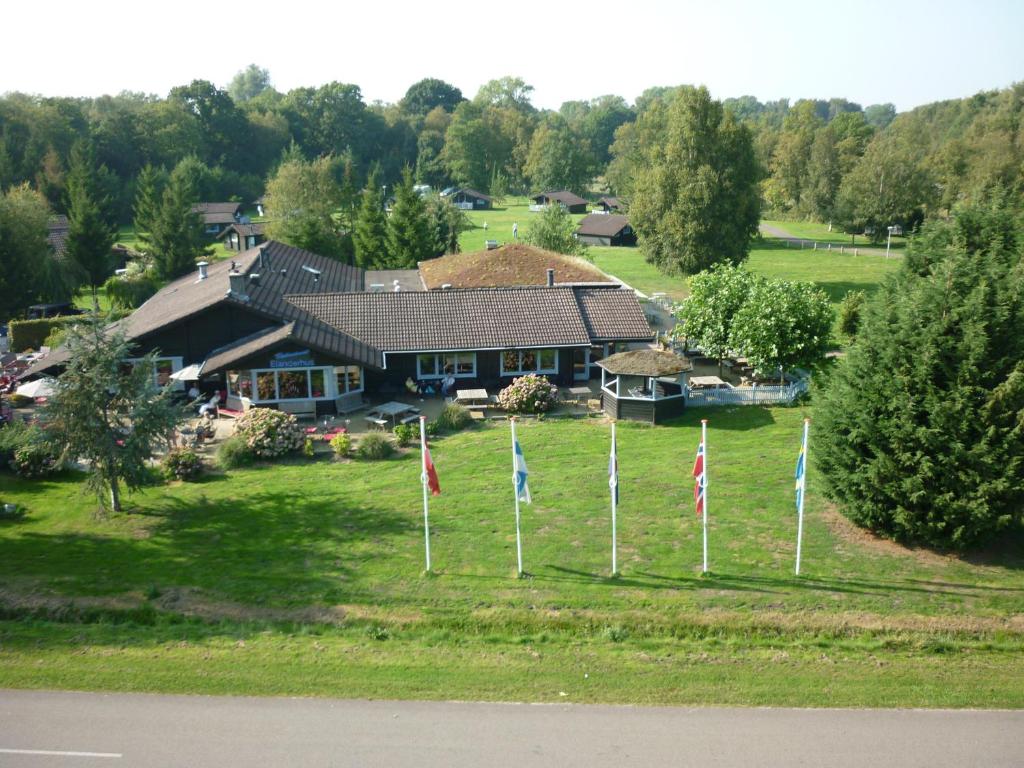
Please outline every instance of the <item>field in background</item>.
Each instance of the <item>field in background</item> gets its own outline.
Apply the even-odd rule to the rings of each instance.
[[[445,494],[431,502],[432,546],[436,576],[423,576],[421,491],[416,451],[382,463],[300,462],[213,476],[200,483],[151,488],[130,498],[134,513],[97,521],[91,500],[75,477],[29,482],[0,476],[0,495],[30,509],[26,521],[0,524],[0,647],[0,685],[170,691],[722,704],[1024,706],[1024,629],[1016,618],[1024,609],[1021,535],[974,561],[905,550],[856,531],[823,502],[812,472],[802,578],[792,576],[795,535],[792,474],[803,410],[747,407],[692,412],[668,427],[620,426],[619,579],[608,579],[610,547],[607,476],[608,429],[601,422],[524,422],[520,431],[536,503],[523,508],[524,560],[530,578],[517,581],[507,426],[489,426],[446,438],[432,447]],[[709,418],[710,577],[700,577],[700,526],[693,513],[690,470],[702,416]]]

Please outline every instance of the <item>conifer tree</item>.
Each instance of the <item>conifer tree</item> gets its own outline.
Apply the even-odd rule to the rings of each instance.
[[[150,240],[156,275],[163,280],[171,280],[187,273],[193,269],[197,260],[212,253],[207,246],[202,217],[192,209],[198,199],[193,176],[188,170],[187,157],[174,170],[162,195],[159,213],[152,225]]]
[[[433,246],[434,240],[431,234],[424,201],[414,189],[413,173],[406,166],[401,183],[396,186],[394,207],[388,220],[388,267],[394,269],[415,268],[419,261],[428,259],[434,256]]]
[[[146,244],[150,244],[150,236],[160,211],[163,191],[167,183],[167,175],[164,169],[148,164],[142,168],[137,178],[136,192],[133,210],[135,232],[139,240]]]
[[[356,264],[365,269],[384,268],[388,262],[387,249],[387,220],[384,210],[384,196],[380,184],[379,172],[375,169],[370,175],[366,188],[362,191],[360,204],[355,222],[353,236]]]
[[[869,304],[856,340],[818,395],[814,456],[826,480],[827,492],[854,522],[897,540],[961,550],[978,545],[1021,522],[1024,503],[1024,248],[999,244],[975,252],[953,247],[918,273],[908,267],[887,282]]]
[[[99,311],[97,288],[111,275],[113,264],[111,249],[117,233],[107,222],[103,214],[104,208],[109,206],[109,200],[102,197],[95,182],[97,171],[94,152],[90,144],[79,140],[73,147],[70,160],[70,170],[67,181],[68,191],[68,218],[67,253],[80,279],[91,291],[94,310]]]

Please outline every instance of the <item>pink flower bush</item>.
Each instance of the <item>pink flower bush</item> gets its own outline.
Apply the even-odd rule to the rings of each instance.
[[[514,379],[511,385],[500,391],[498,398],[499,405],[510,413],[541,413],[549,411],[555,405],[558,388],[546,378],[536,374],[528,374]]]
[[[238,419],[236,426],[236,435],[240,436],[253,454],[260,458],[275,458],[302,449],[305,441],[305,435],[294,415],[267,408],[253,408]]]

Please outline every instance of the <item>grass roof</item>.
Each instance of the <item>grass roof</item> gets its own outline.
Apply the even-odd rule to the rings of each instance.
[[[685,371],[692,370],[693,364],[688,358],[665,351],[649,349],[619,352],[596,363],[610,373],[615,375],[664,376],[672,375]]]
[[[614,282],[610,277],[586,260],[549,251],[525,244],[513,243],[491,250],[485,250],[464,254],[451,254],[419,263],[419,270],[427,289],[438,289],[448,283],[454,288],[471,288],[546,285],[547,269],[555,269],[555,283],[605,283]]]

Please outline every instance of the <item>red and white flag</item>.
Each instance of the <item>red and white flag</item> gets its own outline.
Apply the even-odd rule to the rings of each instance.
[[[698,447],[692,474],[695,480],[694,493],[694,498],[697,517],[701,517],[704,511],[705,479],[705,449],[703,439]]]
[[[423,467],[424,475],[423,480],[427,485],[432,495],[441,495],[441,490],[437,473],[435,466],[432,460],[429,449],[424,439],[423,446]]]

